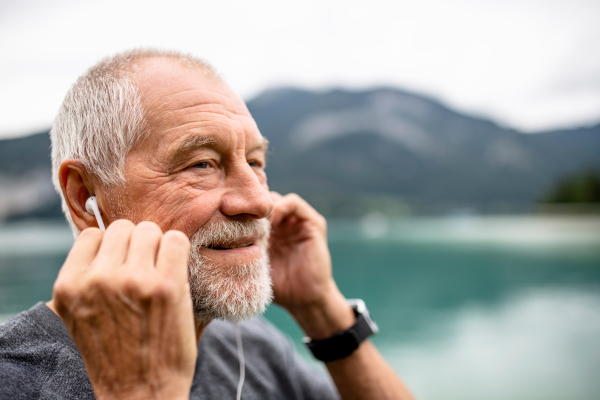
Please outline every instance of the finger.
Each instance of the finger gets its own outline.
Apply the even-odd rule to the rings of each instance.
[[[100,267],[113,267],[121,265],[125,262],[131,235],[135,226],[131,221],[125,220],[117,220],[109,225],[104,233],[103,240],[95,260]]]
[[[275,206],[279,200],[280,201],[283,197],[283,196],[277,192],[273,191],[269,191],[271,192],[269,193],[274,205],[272,211],[271,209],[271,213],[266,217],[268,218],[270,222],[272,222],[274,214],[275,208]]]
[[[269,193],[271,198],[273,202],[273,207],[271,210],[271,211],[267,217],[270,223],[271,222],[272,222],[274,210],[275,210],[275,206],[277,203],[283,196],[277,192],[273,191],[270,191]]]
[[[273,191],[270,191],[270,195],[273,201],[275,202],[281,199],[283,196],[277,192]]]
[[[295,194],[290,194],[283,197],[275,204],[271,219],[271,223],[275,226],[281,223],[282,220],[291,216],[295,216],[300,219],[309,220],[320,221],[323,217],[306,202],[302,198]]]
[[[87,269],[94,259],[100,247],[104,234],[99,228],[87,228],[80,233],[71,249],[61,270],[61,274],[64,270],[65,273],[81,271]]]
[[[154,222],[145,221],[137,225],[132,232],[126,262],[127,266],[137,268],[154,268],[160,242],[163,235],[161,229]]]
[[[162,237],[158,253],[156,267],[159,272],[166,276],[171,276],[178,282],[188,283],[188,263],[190,248],[190,243],[188,237],[183,233],[179,231],[167,231]]]

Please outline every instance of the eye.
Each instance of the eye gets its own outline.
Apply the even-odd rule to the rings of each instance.
[[[263,162],[259,160],[252,160],[247,163],[252,167],[263,167]]]
[[[210,163],[202,161],[204,162],[199,162],[191,166],[194,168],[196,168],[205,169],[209,167],[209,164]]]

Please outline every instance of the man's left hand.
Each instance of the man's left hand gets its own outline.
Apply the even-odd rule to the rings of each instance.
[[[326,219],[295,193],[284,196],[272,191],[271,196],[274,202],[274,208],[270,218],[272,229],[270,241],[270,256],[274,289],[275,303],[287,309],[300,325],[308,336],[314,339],[325,338],[340,330],[346,329],[354,323],[354,315],[333,280],[331,266],[331,259],[327,244],[327,234]]]

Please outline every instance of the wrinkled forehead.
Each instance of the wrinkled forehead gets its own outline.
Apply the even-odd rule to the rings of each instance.
[[[249,114],[245,104],[225,82],[208,69],[192,64],[188,65],[166,58],[153,58],[140,62],[136,69],[136,82],[142,97],[142,102],[147,112],[151,114],[158,110],[169,110],[195,105],[218,103],[224,106],[226,110],[238,114]]]
[[[177,141],[183,136],[191,134],[209,134],[213,132],[243,132],[245,141],[255,142],[264,140],[259,131],[243,100],[225,83],[211,72],[194,65],[184,65],[172,60],[160,58],[147,60],[139,65],[135,75],[146,117],[148,139],[158,145],[158,140],[163,144]]]

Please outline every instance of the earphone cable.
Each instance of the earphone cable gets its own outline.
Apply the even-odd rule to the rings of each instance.
[[[239,323],[236,323],[236,334],[238,354],[240,369],[240,379],[238,384],[236,400],[241,400],[242,387],[244,383],[245,377],[245,364],[241,332],[241,327]]]

